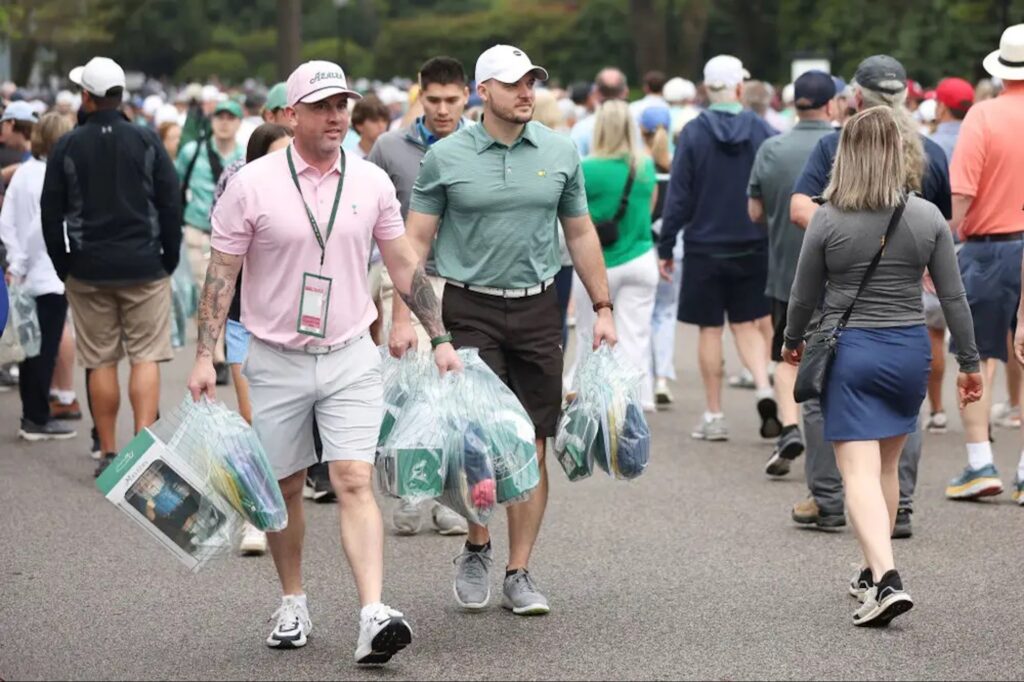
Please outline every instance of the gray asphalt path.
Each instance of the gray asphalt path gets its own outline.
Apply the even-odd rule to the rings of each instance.
[[[554,461],[549,468],[553,482],[550,508],[531,569],[554,606],[550,617],[519,619],[497,607],[472,616],[457,611],[451,594],[452,562],[462,541],[424,532],[413,538],[386,537],[386,601],[405,612],[415,627],[415,643],[382,671],[357,670],[352,664],[358,606],[339,543],[336,508],[308,504],[306,580],[315,629],[305,650],[276,652],[262,645],[279,598],[271,558],[223,558],[193,576],[95,490],[86,428],[71,442],[30,445],[17,441],[18,394],[0,392],[0,679],[647,679],[688,678],[715,679],[1020,679],[1024,674],[1024,512],[1008,495],[981,504],[944,501],[943,484],[964,466],[961,428],[955,415],[949,435],[927,436],[914,517],[915,536],[896,545],[898,565],[918,605],[886,631],[861,631],[849,624],[855,602],[845,592],[852,565],[858,559],[852,531],[828,534],[796,528],[789,520],[789,507],[806,494],[801,466],[787,480],[768,481],[762,470],[771,446],[757,438],[753,392],[728,389],[726,411],[734,436],[725,444],[694,443],[688,435],[702,405],[692,331],[679,337],[677,404],[650,418],[654,436],[652,462],[646,475],[631,484],[597,478],[570,484]],[[182,397],[191,353],[183,350],[164,372],[163,405],[171,406]],[[1020,447],[1019,435],[997,430],[996,461],[1008,486]],[[504,522],[495,523],[496,566],[507,557]],[[130,419],[122,409],[121,438],[130,437]],[[500,577],[494,576],[494,594],[500,595]],[[221,395],[233,404],[230,388]]]

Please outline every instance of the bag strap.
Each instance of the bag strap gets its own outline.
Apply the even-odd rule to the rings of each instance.
[[[181,190],[182,196],[182,206],[187,205],[186,196],[194,169],[203,145],[208,138],[204,135],[197,140],[196,145],[195,152],[188,165],[184,176],[182,180]]]
[[[613,222],[618,223],[622,220],[628,207],[629,198],[634,182],[636,172],[635,161],[631,159],[626,183],[621,197],[619,206],[612,220]]]
[[[206,138],[206,146],[208,162],[210,166],[215,186],[224,170],[223,164],[218,154],[213,150],[211,138]]]
[[[884,251],[886,244],[891,237],[904,212],[907,200],[905,195],[895,209],[891,217],[885,234],[882,240],[882,244],[865,272],[854,299],[848,307],[841,318],[837,328],[844,329],[852,314],[854,307],[877,268]]]

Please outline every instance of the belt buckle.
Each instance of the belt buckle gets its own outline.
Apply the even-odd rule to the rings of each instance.
[[[313,355],[324,355],[329,353],[331,349],[331,346],[315,345],[308,345],[304,348],[306,353]]]

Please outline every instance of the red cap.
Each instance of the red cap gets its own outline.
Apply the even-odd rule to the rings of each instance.
[[[974,102],[974,87],[966,80],[959,78],[946,78],[939,83],[936,89],[936,99],[948,108],[960,113],[965,113]]]
[[[924,99],[924,92],[920,84],[911,79],[907,79],[907,93],[908,99],[913,100],[920,101]]]

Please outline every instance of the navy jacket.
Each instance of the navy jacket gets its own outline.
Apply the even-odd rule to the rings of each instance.
[[[747,186],[757,151],[762,143],[777,132],[752,111],[746,110],[736,114],[707,109],[683,129],[677,144],[663,215],[663,223],[658,251],[661,259],[671,259],[678,232],[684,230],[684,252],[711,254],[737,252],[759,247],[767,243],[767,231],[750,220],[747,211]]]
[[[41,201],[42,230],[48,253],[60,278],[64,280],[70,275],[83,281],[136,283],[159,279],[173,272],[179,260],[182,234],[180,188],[175,168],[156,133],[127,121],[119,111],[98,111],[88,116],[84,123],[58,141],[48,159]],[[69,249],[65,246],[65,224]]]

